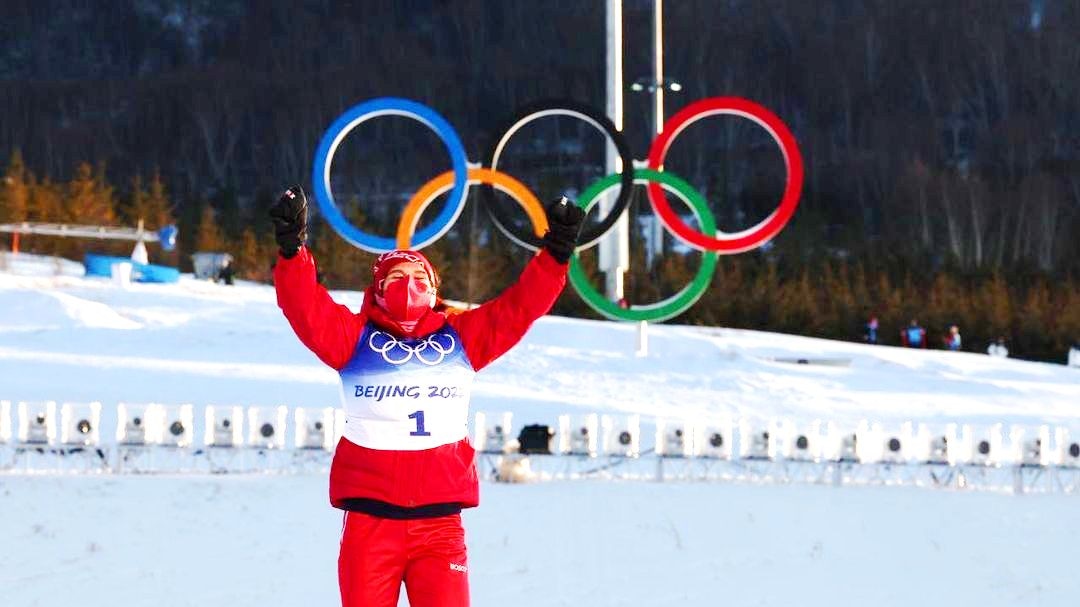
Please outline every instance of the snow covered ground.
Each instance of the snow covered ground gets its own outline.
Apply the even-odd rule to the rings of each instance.
[[[1022,495],[880,486],[854,487],[586,480],[519,485],[484,483],[482,507],[466,514],[474,605],[684,605],[717,603],[767,605],[1066,605],[1080,595],[1080,583],[1073,571],[1080,541],[1080,494]],[[657,418],[829,421],[852,427],[865,418],[893,428],[908,420],[940,430],[947,424],[1061,425],[1080,437],[1080,370],[1057,365],[997,359],[977,354],[914,351],[758,332],[668,325],[650,327],[649,356],[635,357],[636,326],[551,317],[540,320],[520,346],[479,375],[472,410],[514,413],[514,423],[554,423],[560,413],[639,413],[643,420],[642,448],[652,447],[651,424]],[[340,515],[326,504],[326,478],[320,475],[35,476],[0,474],[0,605],[332,605],[336,599],[335,562]],[[295,339],[266,286],[244,284],[230,287],[184,278],[175,285],[118,284],[80,276],[77,266],[20,255],[0,268],[0,400],[101,401],[105,437],[113,433],[116,403],[324,406],[337,404],[336,378]],[[359,306],[358,293],[334,293],[343,304]],[[800,365],[785,361],[799,359],[837,363]]]

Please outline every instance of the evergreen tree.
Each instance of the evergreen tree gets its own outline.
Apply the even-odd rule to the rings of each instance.
[[[28,214],[31,221],[44,222],[65,222],[64,211],[64,195],[62,186],[53,182],[46,177],[39,182],[29,182],[29,205]]]
[[[204,203],[199,216],[199,220],[195,235],[195,252],[226,252],[228,247],[221,229],[217,221],[216,212],[209,203]]]
[[[17,148],[12,154],[8,167],[0,181],[0,223],[5,223],[27,221],[29,217],[30,195],[30,184],[32,177],[27,170],[20,152]]]
[[[89,225],[113,225],[116,221],[111,187],[100,181],[100,175],[95,175],[90,165],[84,162],[78,165],[72,180],[68,183],[63,215],[66,222]]]
[[[174,208],[168,196],[166,188],[159,172],[155,170],[150,182],[142,215],[150,229],[159,229],[175,223]]]
[[[1057,318],[1057,329],[1053,345],[1054,350],[1051,354],[1051,360],[1055,360],[1055,353],[1059,354],[1061,358],[1056,358],[1056,360],[1063,360],[1071,346],[1075,344],[1080,344],[1080,285],[1075,281],[1069,281],[1063,284],[1064,289],[1060,296],[1061,301],[1057,308],[1060,312]]]
[[[262,282],[269,282],[272,278],[271,267],[276,258],[277,246],[272,236],[268,234],[263,238],[259,239],[252,228],[248,227],[244,229],[238,251],[236,263],[239,274],[245,279]]]
[[[119,206],[120,217],[124,224],[134,227],[142,220],[145,230],[157,230],[174,223],[172,206],[168,199],[165,188],[159,174],[155,173],[148,187],[139,173],[132,178],[131,187],[131,195],[127,202]]]

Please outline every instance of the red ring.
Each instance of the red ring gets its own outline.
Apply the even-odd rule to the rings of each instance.
[[[781,147],[787,173],[787,180],[780,204],[770,216],[750,229],[726,236],[711,237],[691,228],[674,212],[659,184],[652,182],[647,185],[648,197],[662,223],[674,234],[689,245],[698,249],[729,254],[744,252],[760,246],[780,232],[793,215],[799,201],[804,177],[803,160],[796,141],[787,126],[775,115],[761,105],[740,97],[712,97],[697,101],[685,107],[667,121],[662,132],[653,142],[648,155],[648,167],[660,172],[669,147],[681,131],[698,120],[715,114],[731,114],[751,119],[767,130]]]

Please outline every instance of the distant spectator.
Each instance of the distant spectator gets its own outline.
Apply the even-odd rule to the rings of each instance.
[[[230,260],[227,257],[222,263],[222,267],[218,270],[217,278],[227,285],[234,285],[234,269]]]
[[[944,339],[944,344],[947,349],[953,351],[957,351],[961,350],[962,344],[961,336],[957,325],[952,325]]]
[[[987,354],[994,357],[1007,358],[1009,354],[1008,349],[1006,345],[1004,336],[999,336],[996,341],[990,343],[987,349]]]
[[[871,315],[869,319],[865,324],[863,338],[866,343],[876,345],[878,342],[878,330],[879,324],[876,315]]]
[[[926,331],[918,323],[917,319],[912,319],[908,327],[901,331],[901,342],[904,347],[925,349],[927,347],[926,342]]]
[[[1068,355],[1068,366],[1080,368],[1080,340],[1078,340],[1071,348]]]

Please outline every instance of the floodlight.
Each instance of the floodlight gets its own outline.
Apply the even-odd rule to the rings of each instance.
[[[596,413],[581,415],[559,415],[559,452],[564,454],[581,455],[592,457],[597,456],[598,446],[598,417]]]
[[[207,405],[205,413],[205,423],[204,442],[205,446],[227,448],[240,446],[242,441],[242,409],[238,406],[223,406]]]
[[[475,433],[474,446],[477,451],[485,453],[503,453],[507,447],[507,443],[512,435],[512,413],[508,412],[488,414],[484,412],[476,412],[475,417],[474,429]]]
[[[624,457],[638,457],[640,451],[639,447],[640,435],[640,416],[636,414],[623,416],[605,415],[601,418],[603,434],[603,450],[606,455]]]
[[[334,409],[330,407],[323,408],[296,408],[294,412],[295,434],[295,446],[300,449],[320,449],[331,451],[333,447]]]
[[[548,425],[535,424],[531,424],[523,427],[518,436],[519,449],[519,453],[524,454],[551,454],[551,440],[555,434]]]
[[[287,409],[284,405],[275,407],[248,407],[248,427],[249,431],[247,445],[254,448],[271,449],[281,449],[285,448],[287,415]]]
[[[19,426],[18,431],[18,439],[21,443],[38,445],[49,444],[56,438],[56,405],[55,401],[39,402],[30,402],[20,401],[18,405]]]

